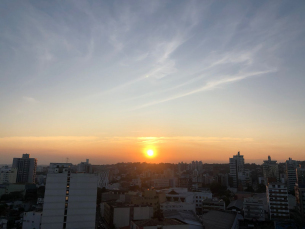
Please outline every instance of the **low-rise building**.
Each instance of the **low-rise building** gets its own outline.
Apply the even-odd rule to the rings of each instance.
[[[204,228],[207,229],[225,229],[223,228],[230,229],[237,229],[239,228],[238,215],[236,212],[230,212],[216,211],[212,210],[202,216],[202,220]]]
[[[222,200],[216,199],[218,198],[214,198],[212,199],[207,199],[202,201],[202,213],[204,214],[212,210],[225,210],[225,202]]]
[[[194,203],[180,202],[171,202],[167,201],[163,203],[162,203],[160,207],[161,210],[165,212],[166,211],[178,210],[181,211],[194,211],[192,212],[196,213],[196,207]]]
[[[165,193],[157,193],[157,191],[155,190],[145,190],[143,194],[143,196],[138,196],[132,197],[131,202],[134,204],[139,205],[148,204],[148,205],[153,207],[154,211],[155,212],[159,210],[160,208],[160,204],[166,201],[166,198]]]
[[[229,205],[227,206],[227,210],[231,211],[235,211],[239,213],[243,210],[243,200],[239,199],[231,201]]]
[[[36,212],[33,211],[29,212],[24,212],[23,215],[23,219],[22,228],[25,229],[40,229],[41,227],[42,212]]]
[[[17,168],[12,168],[8,166],[3,166],[0,170],[0,184],[9,183],[16,183],[17,173]]]
[[[0,219],[0,228],[5,229],[7,229],[7,220],[5,219]]]
[[[165,218],[169,218],[178,219],[188,224],[190,229],[203,229],[203,227],[200,218],[192,211],[184,211],[172,210],[174,211],[169,211],[163,212],[164,219]]]
[[[131,220],[141,220],[148,219],[152,218],[153,214],[153,208],[152,206],[144,205],[137,205],[120,203],[114,202],[110,202],[112,203],[104,203],[104,216],[105,220],[109,226],[114,226],[112,227],[119,228],[129,226]]]
[[[196,211],[201,213],[202,205],[202,200],[209,199],[213,198],[212,197],[212,192],[208,189],[203,189],[196,191],[190,191],[189,192],[187,188],[172,188],[168,189],[164,189],[160,191],[164,193],[165,193],[167,201],[170,202],[185,203],[194,204]],[[190,205],[187,205],[186,208],[189,209]],[[169,207],[170,203],[166,205]],[[180,205],[176,205],[174,206],[178,206],[182,207]],[[192,206],[191,209],[193,208]],[[167,209],[162,209],[165,210]]]
[[[189,229],[189,225],[186,223],[177,219],[165,218],[163,219],[153,219],[143,220],[133,221],[132,220],[130,229]]]
[[[262,200],[257,198],[249,197],[250,198],[245,198],[243,203],[244,219],[249,220],[253,220],[264,221],[266,220],[266,216],[264,208],[264,204]]]
[[[151,186],[155,188],[165,188],[170,187],[170,179],[166,178],[158,178],[160,179],[156,179],[152,180],[152,182]]]

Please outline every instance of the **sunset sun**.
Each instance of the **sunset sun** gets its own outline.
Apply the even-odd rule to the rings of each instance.
[[[150,150],[147,151],[147,155],[150,157],[152,157],[154,155],[154,151],[150,149]]]

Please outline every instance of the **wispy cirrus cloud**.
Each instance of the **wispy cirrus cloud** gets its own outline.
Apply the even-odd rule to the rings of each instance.
[[[40,102],[36,99],[32,97],[24,96],[22,97],[23,101],[24,101],[28,103],[35,104],[39,103]]]
[[[223,78],[219,80],[207,82],[204,86],[201,87],[193,90],[170,97],[160,100],[145,104],[135,108],[133,109],[139,109],[155,105],[184,97],[188,96],[205,91],[212,90],[222,85],[235,82],[251,77],[265,74],[269,73],[276,72],[276,70],[269,70],[267,71],[258,72],[246,73],[241,73],[237,75],[232,77],[228,76]]]

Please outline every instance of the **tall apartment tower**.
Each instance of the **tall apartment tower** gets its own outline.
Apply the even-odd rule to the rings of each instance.
[[[296,172],[297,166],[297,161],[293,160],[290,157],[289,160],[286,160],[286,171],[287,179],[288,189],[290,192],[294,190],[294,187],[297,180],[297,176]]]
[[[35,183],[36,174],[37,160],[36,158],[30,158],[30,154],[23,154],[22,158],[13,158],[13,161],[12,168],[17,168],[17,174],[16,183]]]
[[[289,212],[288,195],[287,185],[279,182],[273,182],[275,183],[270,183],[266,186],[266,190],[267,200],[269,208],[270,220],[274,220],[277,219],[281,220],[290,218]]]
[[[298,167],[296,170],[297,176],[297,181],[295,185],[295,193],[297,209],[304,219],[305,217],[305,168]]]
[[[236,156],[235,154],[233,157],[234,158],[229,158],[230,172],[230,176],[233,180],[233,187],[237,188],[239,184],[238,181],[239,181],[238,177],[238,173],[244,171],[244,159],[242,154],[241,156],[239,151]]]
[[[279,170],[278,165],[276,160],[271,160],[271,158],[272,157],[268,156],[268,160],[264,160],[263,167],[263,174],[265,179],[266,185],[272,181],[279,181]]]
[[[51,163],[47,177],[42,220],[41,229],[94,229],[95,227],[96,208],[97,190],[97,180],[98,176],[96,174],[80,173],[71,173],[71,163]]]

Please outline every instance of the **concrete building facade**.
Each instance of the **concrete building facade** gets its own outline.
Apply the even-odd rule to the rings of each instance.
[[[290,157],[289,160],[286,160],[286,173],[287,181],[288,191],[291,192],[294,190],[294,187],[297,180],[297,175],[296,171],[297,167],[297,161],[293,160]]]
[[[76,229],[95,228],[96,205],[97,193],[97,175],[93,174],[79,173],[70,173],[68,166],[61,165],[53,168],[54,173],[48,173],[47,177],[42,222],[42,229],[65,228]]]
[[[147,204],[153,207],[154,211],[155,212],[159,210],[160,208],[160,204],[166,201],[166,197],[165,193],[157,193],[156,190],[145,190],[143,196],[141,197],[137,196],[132,198],[132,202],[133,204],[142,205]]]
[[[153,208],[152,206],[144,205],[140,205],[126,204],[113,202],[111,203],[104,203],[104,217],[107,224],[115,228],[119,228],[129,226],[132,219],[133,220],[140,220],[149,219],[153,217]]]
[[[17,169],[17,174],[16,183],[35,183],[36,174],[37,160],[36,158],[30,158],[30,154],[23,154],[22,158],[13,158],[13,162],[12,167]]]
[[[226,203],[222,200],[216,199],[216,198],[214,199],[207,199],[202,201],[202,213],[204,214],[212,210],[222,210],[224,211],[226,207],[225,204]]]
[[[269,208],[269,215],[271,220],[282,219],[290,219],[289,210],[288,194],[287,185],[279,182],[273,182],[275,183],[270,183],[266,186],[266,190],[267,200]]]
[[[33,212],[24,212],[23,214],[23,218],[22,229],[40,229],[41,227],[42,212],[35,212],[31,211]]]
[[[264,205],[263,201],[257,198],[249,197],[251,198],[245,198],[243,202],[244,219],[250,220],[265,221],[266,219],[266,215],[264,209]]]
[[[11,183],[16,183],[17,173],[17,168],[12,168],[8,166],[3,166],[0,170],[0,184]]]
[[[268,160],[266,160],[264,161],[262,166],[263,168],[263,172],[265,183],[266,184],[270,183],[267,181],[271,179],[276,179],[274,180],[279,181],[279,170],[278,165],[276,160],[271,160],[271,158],[272,157],[268,156]]]
[[[302,168],[300,167],[296,169],[297,177],[297,181],[295,186],[295,190],[296,204],[297,209],[301,215],[301,216],[305,218],[305,168]]]
[[[233,157],[234,158],[229,158],[230,174],[231,179],[232,177],[233,183],[233,187],[236,188],[238,187],[239,183],[239,179],[238,175],[239,173],[244,171],[244,159],[242,154],[241,156],[239,151],[236,156],[235,154]]]

